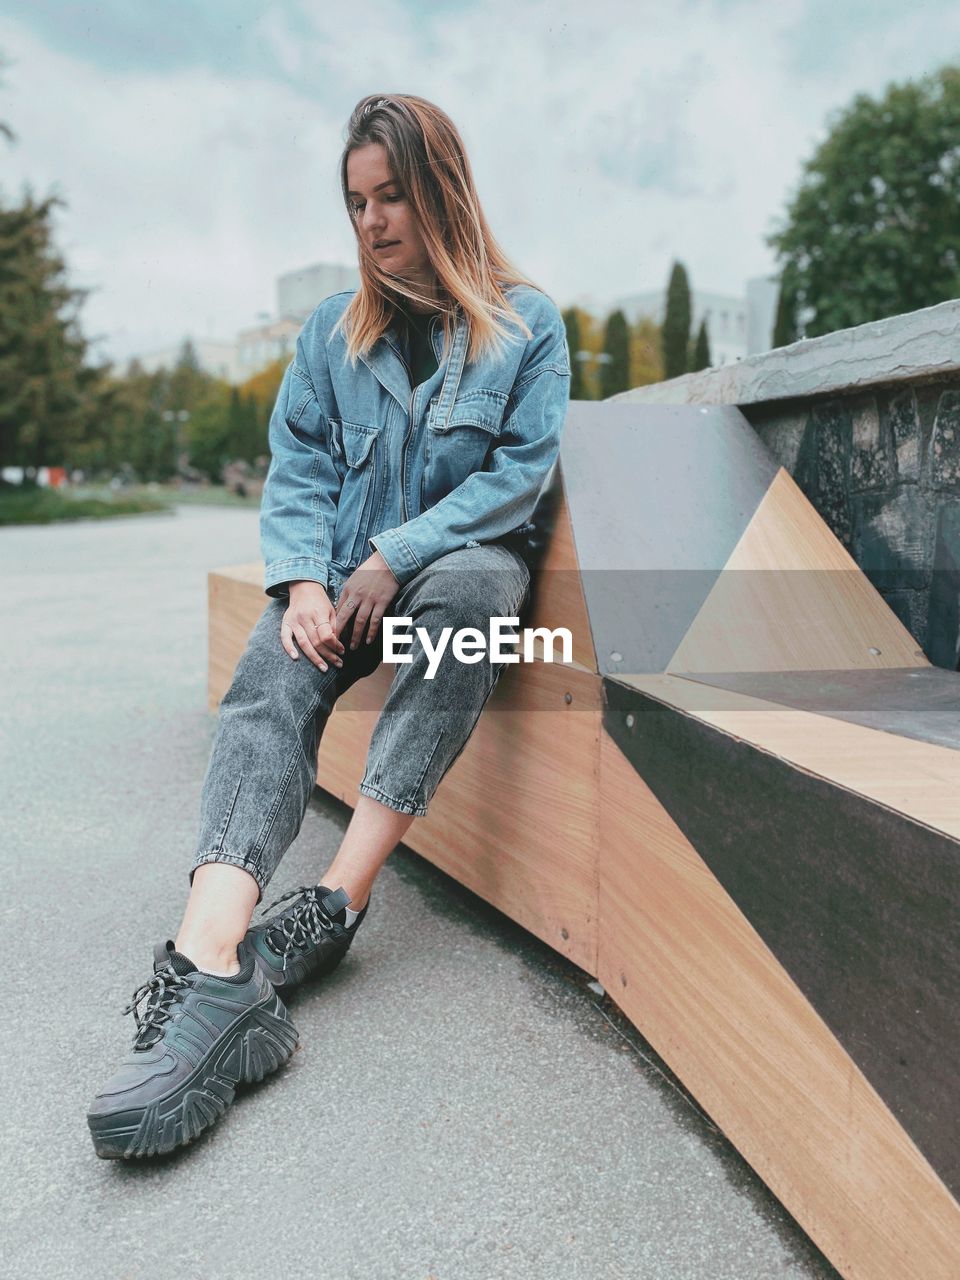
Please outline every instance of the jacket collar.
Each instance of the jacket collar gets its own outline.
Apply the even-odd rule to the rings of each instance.
[[[406,414],[410,410],[411,388],[406,366],[401,351],[396,327],[391,326],[378,340],[367,354],[359,356],[361,360],[389,394],[393,396]],[[452,408],[464,367],[469,333],[469,323],[462,309],[458,308],[450,354],[442,368],[444,377],[436,412],[438,424],[444,422]]]

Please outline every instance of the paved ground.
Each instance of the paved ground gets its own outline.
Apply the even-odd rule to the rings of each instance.
[[[587,977],[410,852],[398,850],[378,881],[368,920],[349,959],[324,986],[290,997],[303,1044],[285,1070],[240,1096],[221,1122],[181,1154],[133,1167],[95,1158],[85,1124],[85,1106],[126,1048],[134,1022],[119,1011],[149,972],[153,942],[175,933],[187,887],[200,786],[216,719],[205,710],[206,569],[257,557],[256,512],[182,507],[175,514],[0,531],[0,731],[3,1006],[3,1277],[244,1280],[265,1274],[381,1280],[666,1280],[834,1276],[833,1270],[607,1000],[589,989]],[[349,810],[319,793],[270,890],[271,897],[315,878],[343,831]]]

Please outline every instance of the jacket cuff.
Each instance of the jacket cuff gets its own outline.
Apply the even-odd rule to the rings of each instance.
[[[404,585],[419,573],[423,567],[397,529],[379,533],[368,540],[371,546],[381,554],[399,584]]]
[[[326,591],[328,584],[328,567],[325,562],[311,557],[301,557],[272,562],[265,566],[264,581],[264,588],[267,595],[275,598],[289,596],[288,582],[302,580],[317,581]]]

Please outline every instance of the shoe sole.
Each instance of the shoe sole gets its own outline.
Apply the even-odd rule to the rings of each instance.
[[[243,1013],[223,1037],[216,1042],[190,1075],[168,1094],[141,1108],[125,1108],[115,1116],[87,1116],[96,1154],[103,1159],[133,1159],[164,1154],[189,1143],[219,1119],[233,1100],[238,1084],[258,1082],[290,1060],[300,1037],[279,997],[275,995]]]

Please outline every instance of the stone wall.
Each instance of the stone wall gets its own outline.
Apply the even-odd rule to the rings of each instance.
[[[779,462],[786,467],[935,664],[957,670],[960,656],[960,301],[953,302],[800,343],[726,366],[624,393],[614,399],[642,402],[737,403]]]

